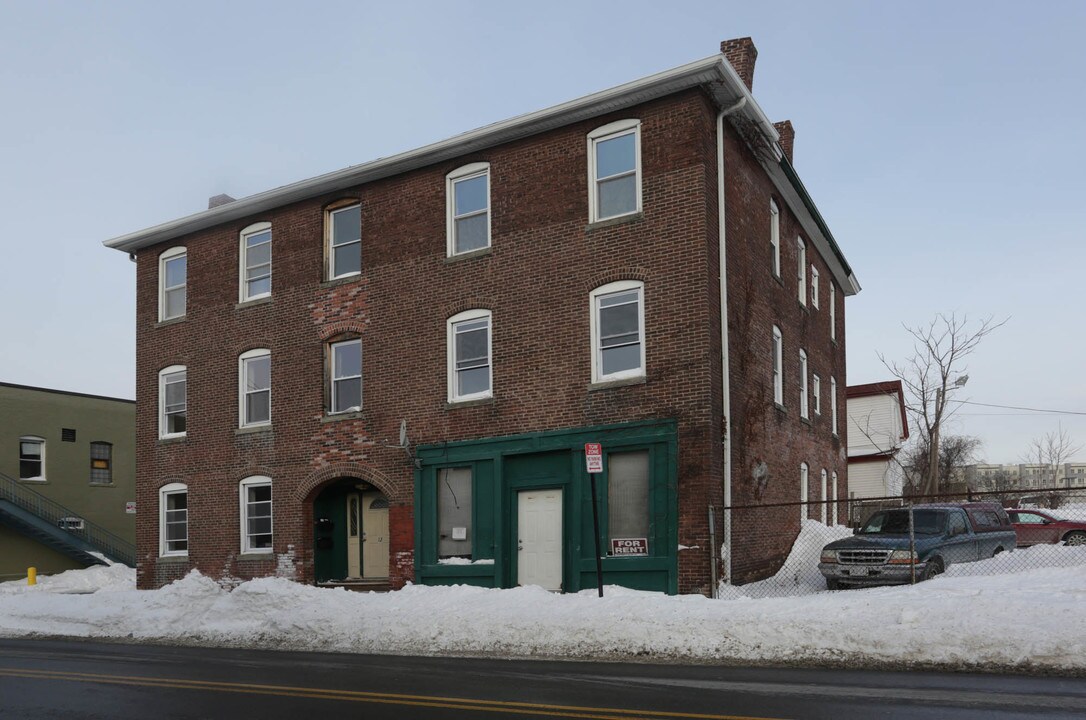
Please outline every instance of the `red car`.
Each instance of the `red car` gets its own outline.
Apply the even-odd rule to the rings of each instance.
[[[1063,542],[1068,545],[1086,545],[1086,522],[1062,519],[1048,511],[1032,509],[1006,509],[1017,535],[1017,546],[1022,547],[1046,543],[1053,544]]]

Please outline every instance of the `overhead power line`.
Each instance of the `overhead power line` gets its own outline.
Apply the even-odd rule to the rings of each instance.
[[[960,400],[954,400],[950,402],[994,408],[1034,412],[1041,413],[1067,415],[1086,416],[1086,412],[1061,410],[1031,408],[1027,407],[1001,405]]]

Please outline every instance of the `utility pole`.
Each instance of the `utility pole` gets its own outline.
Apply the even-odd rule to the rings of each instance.
[[[934,421],[932,425],[929,452],[929,471],[926,494],[930,496],[939,495],[939,433],[945,405],[947,391],[959,388],[965,385],[968,380],[969,375],[962,375],[955,380],[951,387],[936,388],[935,400]]]

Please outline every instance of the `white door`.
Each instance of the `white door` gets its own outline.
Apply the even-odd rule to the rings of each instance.
[[[522,491],[518,493],[518,585],[537,585],[551,591],[562,591],[562,489],[557,489]]]
[[[363,539],[362,546],[362,578],[384,578],[389,576],[389,544],[388,540],[389,524],[388,500],[379,492],[368,491],[361,494]]]
[[[361,578],[361,531],[360,498],[359,493],[350,493],[347,497],[347,516],[346,520],[347,536],[347,577],[352,578]]]

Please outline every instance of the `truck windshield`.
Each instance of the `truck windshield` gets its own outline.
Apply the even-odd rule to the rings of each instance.
[[[905,509],[876,512],[860,529],[859,534],[909,534],[909,511]],[[937,534],[942,533],[946,522],[946,512],[938,510],[914,510],[914,534]]]

